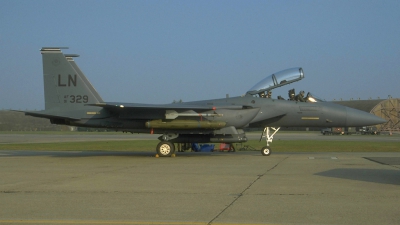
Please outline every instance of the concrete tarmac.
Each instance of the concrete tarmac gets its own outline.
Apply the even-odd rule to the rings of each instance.
[[[275,153],[268,157],[261,156],[260,152],[248,152],[180,153],[175,158],[155,158],[153,153],[145,152],[116,152],[0,151],[0,224],[174,224],[353,224],[400,224],[400,153]]]

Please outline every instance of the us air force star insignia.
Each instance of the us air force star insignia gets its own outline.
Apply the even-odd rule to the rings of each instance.
[[[58,66],[60,63],[61,62],[57,59],[54,59],[52,62],[52,63],[54,66]]]

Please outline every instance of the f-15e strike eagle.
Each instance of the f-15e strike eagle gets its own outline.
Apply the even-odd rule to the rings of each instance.
[[[175,143],[239,143],[248,141],[242,128],[252,125],[265,127],[263,135],[267,140],[266,146],[261,149],[262,155],[268,155],[272,152],[269,144],[272,140],[274,134],[280,129],[274,127],[347,127],[373,125],[386,122],[385,120],[368,113],[347,107],[322,101],[310,96],[306,102],[273,99],[266,95],[270,90],[303,79],[304,75],[302,68],[292,68],[273,74],[261,81],[248,91],[243,96],[200,101],[164,104],[148,104],[113,102],[104,102],[103,100],[72,58],[80,56],[75,54],[64,54],[60,49],[69,49],[65,47],[43,47],[41,51],[43,62],[43,69],[45,110],[37,111],[25,111],[26,115],[50,119],[52,124],[99,128],[104,128],[126,132],[160,134],[160,142],[155,149],[159,156],[171,156],[175,151]]]

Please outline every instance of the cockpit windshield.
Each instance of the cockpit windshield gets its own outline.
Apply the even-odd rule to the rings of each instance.
[[[325,100],[309,92],[308,93],[306,98],[307,102],[324,102]]]
[[[300,68],[293,68],[284,70],[271,75],[265,78],[248,90],[247,94],[253,95],[263,93],[267,91],[269,91],[275,88],[283,86],[300,80],[304,78],[304,74],[303,69],[299,67]]]

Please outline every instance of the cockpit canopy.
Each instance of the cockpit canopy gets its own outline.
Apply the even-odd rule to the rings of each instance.
[[[284,70],[273,74],[265,78],[248,90],[247,94],[252,95],[253,95],[266,92],[278,87],[279,87],[298,81],[304,78],[304,73],[302,67],[297,67],[299,68],[293,68]]]

